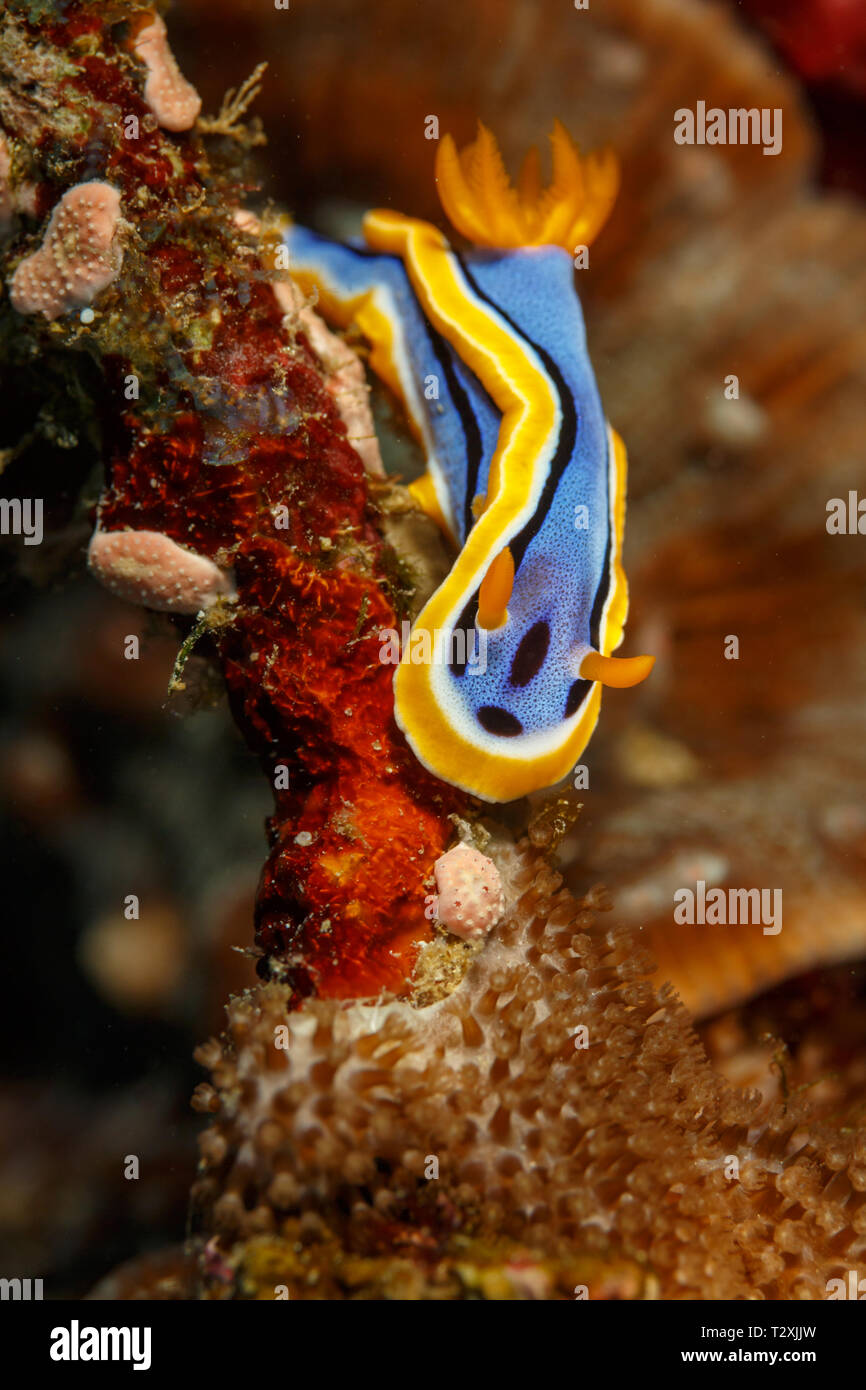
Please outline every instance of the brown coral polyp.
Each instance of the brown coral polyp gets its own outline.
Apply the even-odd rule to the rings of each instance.
[[[426,1009],[395,1001],[377,1007],[309,1001],[301,1014],[288,1015],[289,992],[275,984],[231,1003],[227,1038],[198,1054],[215,1075],[205,1103],[216,1119],[202,1138],[201,1174],[196,1193],[199,1221],[228,1240],[245,1239],[265,1227],[277,1237],[296,1221],[316,1212],[345,1251],[366,1252],[387,1239],[388,1221],[425,1230],[443,1259],[452,1246],[455,1211],[463,1236],[521,1239],[537,1261],[557,1260],[575,1252],[643,1267],[663,1297],[793,1297],[823,1297],[831,1268],[840,1258],[855,1262],[864,1250],[863,1143],[788,1150],[797,1117],[779,1112],[752,1135],[755,1100],[729,1090],[712,1071],[682,1008],[670,994],[656,995],[645,978],[652,964],[625,930],[587,929],[587,907],[552,889],[551,870],[524,846],[510,862],[516,908],[474,960],[457,991]],[[796,1252],[780,1249],[780,1220],[795,1204],[803,1208]],[[724,1175],[731,1154],[741,1166],[739,1182]],[[274,1046],[280,1027],[289,1029],[284,1051]],[[424,1175],[432,1157],[438,1165],[435,1179]]]

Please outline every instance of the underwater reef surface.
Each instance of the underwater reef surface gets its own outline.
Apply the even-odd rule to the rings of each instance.
[[[0,344],[22,438],[3,437],[10,487],[69,430],[81,486],[64,519],[73,529],[43,584],[78,563],[89,529],[148,532],[209,562],[201,574],[168,549],[197,605],[170,618],[184,653],[153,673],[195,707],[224,688],[233,717],[275,793],[252,933],[242,884],[232,916],[211,898],[210,960],[243,945],[243,973],[212,966],[198,1109],[209,1118],[191,1198],[194,1240],[122,1266],[95,1286],[95,1297],[291,1298],[568,1298],[578,1284],[606,1298],[824,1298],[827,1280],[863,1263],[866,1231],[862,973],[866,924],[864,559],[856,538],[827,535],[824,503],[856,486],[864,419],[865,213],[850,200],[814,191],[815,140],[796,88],[721,9],[682,1],[604,5],[568,20],[524,4],[482,5],[468,31],[455,5],[422,34],[401,5],[378,6],[375,40],[362,5],[344,3],[341,26],[307,3],[290,37],[275,19],[222,59],[250,71],[266,51],[310,121],[284,146],[283,84],[265,79],[258,106],[274,149],[238,94],[214,117],[196,117],[184,81],[203,91],[206,112],[240,76],[180,44],[182,74],[147,66],[135,44],[151,12],[120,0],[111,6],[10,3],[0,22],[1,120],[8,151],[8,199]],[[632,460],[626,558],[637,643],[659,653],[656,675],[630,703],[610,700],[589,753],[590,789],[534,798],[491,817],[418,766],[393,724],[389,668],[377,663],[378,629],[413,613],[443,562],[438,540],[399,486],[364,468],[338,408],[324,330],[277,290],[288,278],[273,262],[278,225],[254,169],[271,168],[265,190],[304,210],[346,196],[435,216],[431,156],[419,135],[428,110],[461,137],[481,114],[516,154],[559,114],[589,147],[610,140],[623,162],[623,194],[587,273],[584,302],[600,389]],[[423,916],[433,863],[454,835],[455,819],[501,869],[510,910],[483,947],[444,939]],[[679,149],[670,138],[671,111],[707,91],[721,104],[783,107],[786,141],[778,159],[752,149]],[[700,878],[715,886],[774,882],[784,889],[784,930],[676,926],[669,905],[677,885]],[[54,281],[50,218],[74,189],[91,183],[115,189],[120,204],[93,190],[79,227],[75,199],[64,205],[83,250],[79,277]],[[167,995],[184,950],[174,911],[136,923],[166,967],[151,989]],[[166,576],[129,551],[113,577],[164,609]],[[123,617],[112,629],[93,684],[130,691],[119,672],[124,633],[146,633]],[[132,968],[107,964],[106,928],[91,939],[93,968],[116,1000]],[[203,795],[182,831],[191,846],[217,816]],[[38,800],[30,771],[18,768],[19,794]],[[740,660],[722,659],[728,633],[740,635]],[[740,377],[739,400],[722,397],[729,372]],[[409,111],[418,111],[418,139],[405,136]],[[376,43],[378,68],[356,61]],[[216,1000],[231,996],[225,1033]],[[70,806],[85,799],[68,773]],[[195,33],[192,4],[177,16]]]

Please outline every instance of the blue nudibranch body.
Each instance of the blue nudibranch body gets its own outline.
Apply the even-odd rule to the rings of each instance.
[[[427,473],[410,487],[421,506],[435,518],[459,552],[448,575],[417,617],[412,634],[425,659],[400,662],[395,673],[395,717],[417,756],[436,775],[488,801],[506,801],[562,779],[578,760],[598,720],[602,685],[632,685],[650,673],[652,657],[612,658],[622,637],[628,600],[621,560],[627,455],[605,418],[587,350],[572,261],[576,248],[588,245],[610,211],[617,190],[617,167],[611,155],[582,157],[559,123],[552,134],[554,182],[542,192],[535,151],[525,161],[517,191],[510,186],[493,136],[482,126],[477,141],[459,154],[447,135],[437,152],[437,183],[448,218],[475,246],[460,254],[432,224],[380,209],[364,218],[364,245],[338,245],[295,225],[284,234],[293,274],[302,286],[315,290],[323,314],[342,325],[355,321],[371,344],[370,364],[399,397],[427,458]]]

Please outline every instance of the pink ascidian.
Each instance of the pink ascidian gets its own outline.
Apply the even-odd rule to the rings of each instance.
[[[148,73],[144,89],[144,100],[155,116],[160,126],[169,131],[180,132],[190,129],[201,111],[201,99],[193,86],[182,75],[169,46],[164,22],[159,15],[152,14],[133,40],[132,47],[136,55],[146,66]]]
[[[437,920],[452,933],[466,940],[474,940],[486,935],[505,913],[505,902],[500,875],[494,861],[462,842],[445,853],[435,862],[434,871],[438,893],[425,898],[426,915]]]
[[[236,596],[231,574],[222,570],[209,558],[195,554],[159,532],[131,530],[108,532],[97,530],[90,541],[87,564],[95,577],[118,597],[156,610],[192,614],[211,607],[221,597],[232,599]]]
[[[19,264],[11,279],[10,296],[14,308],[21,314],[41,313],[50,321],[74,308],[86,305],[119,274],[123,253],[116,240],[120,219],[120,199],[117,190],[107,183],[93,181],[76,185],[65,193],[52,213],[40,248]]]

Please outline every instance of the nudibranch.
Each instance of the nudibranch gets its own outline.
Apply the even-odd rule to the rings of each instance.
[[[574,256],[589,245],[608,216],[618,189],[618,166],[610,151],[582,157],[563,126],[556,122],[552,133],[553,179],[542,191],[537,151],[529,152],[516,189],[511,185],[493,135],[481,124],[476,142],[459,152],[447,134],[437,149],[436,172],[440,200],[451,223],[474,246],[465,252],[454,249],[434,225],[387,210],[373,210],[363,219],[364,244],[337,244],[295,224],[284,233],[291,271],[302,287],[315,293],[322,313],[339,326],[354,322],[370,343],[370,365],[398,397],[425,452],[428,470],[410,489],[458,550],[451,571],[420,612],[394,675],[396,719],[416,755],[435,775],[487,801],[504,802],[561,780],[574,766],[597,724],[602,685],[631,686],[650,674],[652,657],[613,658],[623,634],[628,598],[621,557],[626,481],[625,447],[605,418],[588,355],[580,303],[574,285]]]

